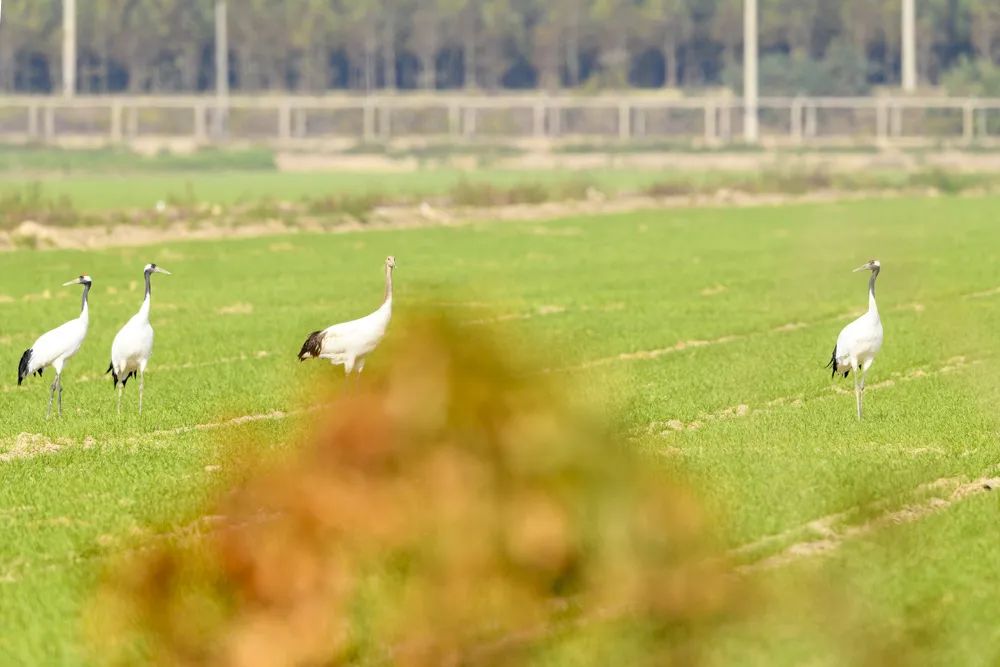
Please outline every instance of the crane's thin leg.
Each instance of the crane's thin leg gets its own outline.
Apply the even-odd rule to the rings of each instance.
[[[56,379],[58,386],[58,415],[61,419],[62,415],[62,392],[63,390],[61,382],[61,375],[58,375]]]
[[[861,390],[862,402],[863,400],[863,395],[865,388],[865,384],[866,376],[869,365],[867,365],[862,368],[861,381]]]
[[[360,371],[356,357],[349,357],[344,360],[343,365],[345,376],[345,383],[344,387],[346,392],[353,392],[356,385],[356,382],[352,375],[356,370]]]
[[[859,377],[859,371],[856,366],[853,370],[855,384],[855,388],[857,409],[857,416],[860,422],[862,418],[862,390]]]
[[[50,387],[50,398],[48,403],[48,407],[46,417],[48,420],[51,416],[51,410],[54,397],[57,386],[58,385],[59,375],[57,374],[52,383]]]
[[[353,357],[348,357],[344,363],[344,367],[346,382],[346,391],[353,391],[355,384],[352,380],[351,376],[356,367],[356,359]]]
[[[139,390],[139,415],[141,416],[142,412],[143,402],[144,376],[144,371],[140,371]]]
[[[117,385],[117,391],[118,395],[117,400],[117,412],[119,416],[121,413],[121,406],[123,391],[123,386],[120,381]]]

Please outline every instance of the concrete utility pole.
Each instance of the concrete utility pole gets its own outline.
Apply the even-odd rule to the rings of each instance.
[[[757,0],[744,0],[744,140],[748,143],[756,143],[759,137],[758,126],[758,57]]]
[[[62,74],[63,80],[63,93],[67,98],[75,95],[76,87],[76,0],[63,0],[63,70]]]
[[[214,130],[216,138],[221,138],[225,132],[226,123],[225,119],[228,107],[229,83],[228,35],[227,24],[227,11],[226,0],[215,0],[215,62],[216,84],[216,105],[214,123]]]
[[[902,87],[905,92],[911,92],[915,91],[917,84],[916,51],[915,22],[915,0],[902,0],[902,9],[901,42],[902,52],[901,56],[902,66]]]

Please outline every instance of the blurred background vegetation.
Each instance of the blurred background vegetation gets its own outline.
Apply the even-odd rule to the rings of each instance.
[[[402,89],[671,88],[739,87],[742,43],[742,0],[239,0],[230,6],[230,82],[236,92]],[[761,87],[772,94],[863,94],[873,87],[897,85],[899,73],[900,0],[760,0]],[[212,0],[88,0],[78,3],[80,93],[205,91],[214,85]],[[917,56],[920,81],[959,94],[1000,95],[1000,4],[995,0],[922,0],[917,3]],[[0,91],[42,93],[56,89],[60,80],[61,0],[7,0],[0,35]]]
[[[353,664],[444,665],[473,664],[607,664],[611,654],[631,665],[697,664],[710,637],[746,607],[745,586],[735,578],[712,530],[713,520],[683,483],[650,458],[623,446],[596,418],[568,405],[548,383],[509,366],[508,352],[435,314],[409,318],[391,345],[390,362],[346,389],[334,390],[308,441],[281,461],[260,453],[269,447],[248,444],[231,463],[235,486],[216,503],[201,539],[145,538],[107,569],[105,581],[86,620],[97,664],[228,665],[248,667]]]

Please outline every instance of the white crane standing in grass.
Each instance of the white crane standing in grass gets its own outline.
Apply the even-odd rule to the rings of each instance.
[[[154,337],[154,333],[149,320],[151,301],[151,277],[153,273],[171,274],[155,264],[149,264],[144,267],[145,295],[139,310],[119,331],[113,341],[111,351],[111,361],[107,372],[112,374],[115,387],[118,391],[118,410],[120,414],[123,390],[129,378],[139,374],[139,393],[138,412],[142,414],[144,380],[144,373],[152,353]]]
[[[58,413],[61,418],[61,402],[62,394],[61,375],[65,364],[80,348],[86,336],[89,324],[88,296],[92,285],[92,279],[87,275],[82,275],[75,279],[67,282],[63,286],[79,284],[83,285],[81,316],[41,335],[30,348],[24,352],[20,360],[18,370],[18,386],[22,384],[23,380],[33,374],[42,375],[45,367],[53,366],[56,375],[50,388],[50,397],[48,405],[47,418],[51,416],[52,399],[58,388]]]
[[[875,283],[880,270],[880,261],[873,259],[854,271],[871,270],[869,284],[869,307],[866,313],[846,326],[839,334],[831,359],[827,367],[832,367],[831,377],[841,372],[845,378],[853,370],[854,376],[858,420],[862,419],[862,397],[864,388],[865,374],[872,364],[883,343],[883,329],[875,299]]]
[[[366,356],[374,349],[384,336],[391,317],[392,305],[392,272],[395,266],[394,256],[388,256],[385,261],[385,292],[383,304],[372,313],[359,319],[333,325],[321,331],[315,331],[309,334],[298,355],[300,362],[313,357],[329,359],[333,365],[343,364],[346,376],[356,369],[358,373],[362,372]]]

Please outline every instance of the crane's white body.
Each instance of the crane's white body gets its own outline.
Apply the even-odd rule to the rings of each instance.
[[[119,330],[113,341],[111,351],[111,362],[107,371],[112,373],[115,386],[118,390],[118,409],[120,413],[122,394],[128,379],[135,375],[139,376],[139,412],[141,416],[143,403],[144,375],[153,350],[154,332],[150,322],[151,296],[151,273],[171,274],[155,264],[149,264],[144,268],[145,288],[145,296],[138,312]]]
[[[872,272],[869,282],[869,304],[867,312],[843,328],[838,336],[830,363],[833,368],[832,375],[842,374],[845,378],[853,370],[854,378],[858,420],[862,418],[863,395],[866,373],[873,363],[883,344],[884,333],[875,298],[875,283],[880,270],[880,263],[876,260],[870,260],[867,264],[855,270],[868,270]]]
[[[342,365],[347,376],[354,371],[362,372],[367,355],[373,351],[385,335],[392,313],[392,271],[395,266],[395,260],[391,256],[386,258],[385,269],[385,296],[382,304],[377,310],[361,318],[333,325],[323,330],[310,333],[298,354],[300,361],[311,358],[327,359],[334,365]]]
[[[149,320],[150,306],[150,297],[146,296],[140,309],[119,331],[114,338],[111,349],[111,364],[116,375],[120,378],[124,378],[135,372],[144,373],[153,351],[154,333]]]
[[[874,296],[872,293],[868,311],[863,315],[846,326],[840,333],[837,340],[835,354],[838,366],[853,369],[856,373],[859,369],[864,373],[871,366],[883,343],[883,328],[875,302]]]
[[[84,286],[80,316],[49,331],[40,336],[29,349],[24,352],[19,363],[18,374],[18,385],[21,385],[24,379],[34,374],[41,375],[45,368],[51,366],[55,372],[55,377],[51,385],[47,416],[50,416],[53,398],[58,390],[58,410],[61,417],[61,399],[62,393],[61,376],[66,362],[78,352],[86,337],[89,326],[89,314],[88,295],[92,282],[89,276],[84,275],[72,281],[66,282],[64,286],[79,284]]]
[[[50,366],[54,368],[57,374],[61,374],[64,364],[79,351],[86,337],[89,325],[89,317],[88,308],[85,304],[79,317],[69,321],[41,335],[32,345],[27,367],[27,375],[39,372]]]

